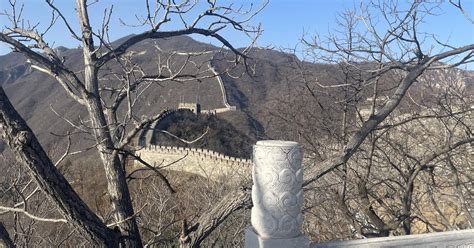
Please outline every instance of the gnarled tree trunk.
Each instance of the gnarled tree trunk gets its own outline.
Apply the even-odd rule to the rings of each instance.
[[[116,247],[118,244],[118,234],[107,227],[99,218],[82,200],[64,177],[53,164],[26,123],[12,106],[3,89],[0,86],[0,130],[3,138],[15,154],[18,161],[28,169],[31,175],[36,181],[38,185],[48,197],[52,201],[57,205],[59,210],[64,217],[84,234],[99,245],[109,247]]]

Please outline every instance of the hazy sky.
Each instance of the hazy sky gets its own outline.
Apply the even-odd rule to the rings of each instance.
[[[307,37],[317,33],[324,35],[335,28],[335,18],[338,12],[359,6],[360,0],[270,0],[266,7],[254,20],[254,24],[261,23],[264,30],[263,34],[258,41],[258,46],[272,46],[278,48],[294,47],[305,32]],[[443,0],[432,0],[440,3],[441,8],[435,10],[439,16],[429,18],[421,27],[425,32],[437,34],[444,41],[448,40],[455,45],[474,43],[474,24],[468,22],[458,10]],[[122,18],[126,23],[136,23],[135,14],[144,15],[144,1],[136,0],[101,0],[90,9],[91,22],[96,25],[101,23],[104,9],[114,3],[114,9],[111,22],[110,35],[112,40],[116,39],[131,33],[139,33],[144,28],[134,28],[123,26],[118,19]],[[47,24],[51,16],[48,8],[44,1],[36,0],[16,1],[24,4],[24,17],[32,23],[40,22],[42,24]],[[79,44],[70,38],[63,25],[59,24],[47,33],[46,38],[49,43],[58,46],[75,47]],[[56,0],[59,9],[64,12],[66,17],[73,19],[72,25],[78,30],[78,24],[75,16],[73,0]],[[234,32],[225,32],[223,33],[235,46],[240,47],[248,45],[248,39]],[[474,17],[474,0],[464,0],[463,3],[466,10]],[[232,1],[238,6],[242,5],[247,6],[252,2],[256,7],[262,2],[258,0]],[[0,9],[9,8],[7,0],[0,0]],[[5,45],[0,45],[0,54],[4,54],[10,51]],[[6,24],[7,20],[4,16],[0,16],[0,22],[3,28]],[[169,29],[176,28],[176,20],[167,27]],[[206,42],[211,41],[197,36],[192,36],[196,39]],[[401,0],[402,5],[407,6],[408,1]],[[231,0],[224,0],[228,4]]]

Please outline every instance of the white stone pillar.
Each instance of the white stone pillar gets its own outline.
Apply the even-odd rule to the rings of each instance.
[[[253,182],[252,193],[253,207],[251,211],[251,220],[252,226],[247,228],[245,234],[245,248],[264,247],[270,247],[274,248],[285,247],[309,247],[309,241],[301,232],[301,228],[303,217],[301,211],[301,207],[303,203],[302,187],[303,177],[303,170],[301,166],[303,155],[302,147],[298,143],[289,141],[268,140],[264,141],[258,141],[253,150],[253,168],[252,172]]]

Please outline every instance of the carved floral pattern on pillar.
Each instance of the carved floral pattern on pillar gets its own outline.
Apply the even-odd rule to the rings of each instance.
[[[303,154],[301,146],[297,142],[279,141],[259,141],[254,147],[253,173],[254,183],[252,190],[252,197],[254,205],[251,214],[252,225],[257,233],[263,238],[291,238],[300,236],[303,217],[300,210],[303,202],[302,186],[303,176],[301,165]]]

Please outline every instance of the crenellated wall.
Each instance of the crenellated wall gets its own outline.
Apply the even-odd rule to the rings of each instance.
[[[148,163],[157,167],[171,170],[194,173],[212,180],[218,180],[224,178],[230,178],[238,180],[245,180],[251,178],[251,160],[247,159],[237,158],[224,155],[217,152],[205,149],[164,146],[149,145],[137,151],[135,153]],[[135,161],[135,166],[142,166],[139,161]]]

